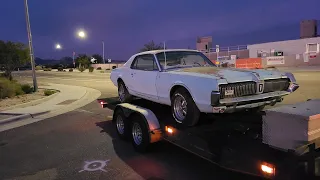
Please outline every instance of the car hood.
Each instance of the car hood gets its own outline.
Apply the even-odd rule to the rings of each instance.
[[[265,80],[265,79],[269,79],[280,78],[285,76],[285,74],[279,71],[273,70],[268,70],[256,69],[252,70],[242,69],[229,68],[209,67],[194,67],[190,68],[184,68],[172,70],[169,72],[173,73],[184,74],[199,76],[205,75],[207,76],[211,76],[215,78],[224,79],[229,83],[241,81],[254,81],[258,79]]]

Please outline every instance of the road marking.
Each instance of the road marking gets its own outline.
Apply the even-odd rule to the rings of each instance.
[[[103,169],[103,168],[107,166],[110,160],[103,161],[101,160],[96,160],[94,161],[85,161],[85,164],[82,170],[79,171],[79,173],[85,171],[90,171],[88,172],[96,171],[100,171],[107,172],[107,170]]]
[[[74,110],[78,112],[83,112],[93,114],[95,113],[93,112],[81,109],[76,109],[78,110]]]

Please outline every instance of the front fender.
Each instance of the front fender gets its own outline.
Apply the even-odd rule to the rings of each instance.
[[[217,80],[212,78],[196,77],[190,77],[182,80],[178,80],[172,83],[169,93],[172,89],[177,86],[181,86],[187,89],[190,94],[191,95],[193,100],[196,104],[200,111],[207,111],[208,107],[209,109],[211,105],[211,94],[213,91],[217,91],[219,90],[218,86],[218,82]]]

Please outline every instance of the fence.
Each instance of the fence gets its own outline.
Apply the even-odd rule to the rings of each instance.
[[[123,66],[123,65],[125,62],[121,63],[114,63],[100,64],[91,64],[91,68],[92,67],[96,69],[99,67],[102,69],[106,70],[107,69],[112,69],[114,65],[115,66],[118,67],[116,68]]]
[[[233,46],[223,47],[219,47],[219,52],[227,52],[234,51],[247,50],[247,45],[239,45],[237,46]],[[204,53],[216,52],[217,50],[216,46],[215,48],[214,48],[199,50],[200,51]]]

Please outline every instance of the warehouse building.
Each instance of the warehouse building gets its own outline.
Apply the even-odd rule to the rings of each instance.
[[[212,37],[208,37],[198,38],[196,48],[201,51],[212,61],[217,61],[221,64],[225,64],[232,67],[236,66],[236,61],[245,60],[244,62],[249,62],[253,59],[255,66],[263,67],[276,66],[291,66],[314,65],[320,65],[319,48],[320,50],[320,38],[317,34],[317,20],[307,20],[305,21],[301,21],[300,26],[300,39],[272,42],[257,44],[246,45],[242,46],[224,47],[220,47],[217,45],[213,45]]]

